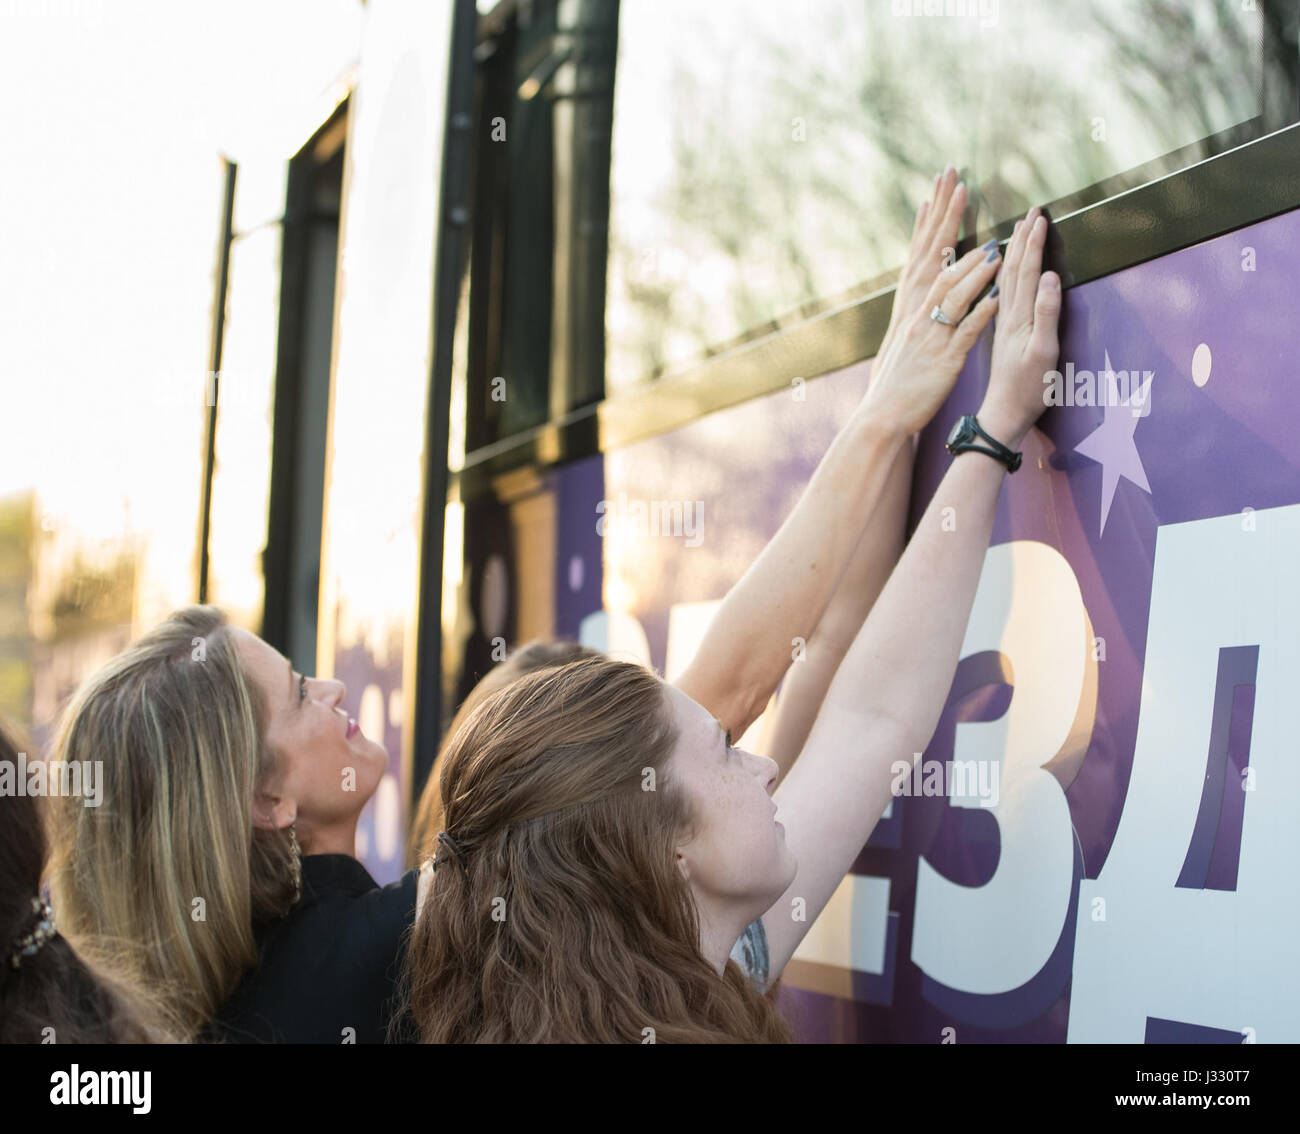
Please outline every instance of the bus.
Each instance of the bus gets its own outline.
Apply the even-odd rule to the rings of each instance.
[[[1059,378],[1017,473],[1006,482],[956,675],[925,766],[993,761],[1001,773],[996,802],[952,779],[897,797],[784,973],[786,996],[804,1039],[840,1042],[1290,1042],[1300,1037],[1300,983],[1290,959],[1297,933],[1300,773],[1286,709],[1300,680],[1300,452],[1295,419],[1300,182],[1295,5],[1198,0],[1132,3],[756,3],[505,4],[481,25],[473,232],[455,328],[441,667],[448,712],[509,644],[554,634],[641,659],[671,679],[689,662],[717,604],[774,533],[870,378],[917,201],[950,156],[971,189],[959,256],[1042,203],[1052,220],[1048,259],[1065,286]],[[946,434],[988,383],[988,332],[916,450],[909,533],[947,468]],[[741,745],[762,752],[762,718]]]
[[[1006,481],[952,689],[923,761],[947,772],[900,791],[782,976],[782,1001],[805,1040],[822,1042],[1249,1043],[1299,1040],[1300,769],[1286,708],[1300,683],[1300,418],[1293,393],[1300,350],[1300,53],[1295,0],[814,0],[367,0],[357,51],[286,158],[225,162],[207,373],[187,397],[203,411],[192,597],[223,606],[309,672],[342,678],[363,729],[389,749],[390,768],[361,822],[356,853],[381,883],[408,867],[407,826],[454,709],[507,650],[537,638],[567,638],[645,662],[671,681],[690,661],[719,602],[777,530],[871,377],[918,203],[950,159],[970,188],[959,256],[1042,204],[1052,221],[1046,259],[1065,287],[1059,370],[1018,472]],[[33,647],[39,718],[97,655],[120,647],[142,607],[124,598],[85,608],[98,637],[48,635]],[[947,467],[947,431],[978,404],[990,368],[987,332],[916,449],[907,532],[913,530]],[[995,797],[952,774],[974,760],[998,770]],[[140,592],[128,559],[103,585],[108,596]],[[740,745],[761,752],[780,692]],[[41,545],[40,506],[16,526]]]

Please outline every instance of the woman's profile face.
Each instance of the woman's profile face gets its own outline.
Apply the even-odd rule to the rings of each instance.
[[[662,684],[672,709],[679,738],[667,768],[691,800],[696,821],[689,841],[678,845],[678,862],[698,900],[713,906],[747,911],[746,920],[752,920],[771,906],[794,880],[797,863],[787,844],[771,797],[779,771],[775,761],[728,745],[724,728],[709,712],[674,686]]]
[[[342,704],[347,690],[341,681],[310,678],[293,670],[291,662],[260,638],[237,627],[231,631],[247,676],[258,684],[267,710],[267,741],[278,757],[279,769],[275,784],[267,785],[267,803],[256,809],[260,824],[283,828],[294,822],[304,845],[314,832],[352,820],[374,793],[387,765],[387,752],[378,744],[366,737]]]

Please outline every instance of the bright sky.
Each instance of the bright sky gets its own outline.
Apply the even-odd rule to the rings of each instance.
[[[0,178],[0,401],[5,429],[0,446],[0,497],[38,484],[42,502],[86,532],[118,529],[126,496],[135,515],[171,505],[183,509],[197,487],[189,474],[200,415],[165,395],[171,381],[201,381],[207,358],[221,187],[219,152],[289,147],[267,124],[308,123],[324,92],[352,64],[360,44],[363,10],[359,0],[222,0],[218,3],[132,0],[0,0],[0,105],[4,105],[3,174]]]
[[[360,47],[364,10],[359,0],[223,0],[219,2],[144,0],[0,0],[0,106],[5,107],[0,209],[0,499],[35,488],[42,529],[42,587],[79,572],[78,562],[106,564],[124,552],[136,562],[136,618],[150,621],[192,598],[203,449],[204,395],[222,192],[222,151],[239,161],[274,151],[287,158],[327,115]]]

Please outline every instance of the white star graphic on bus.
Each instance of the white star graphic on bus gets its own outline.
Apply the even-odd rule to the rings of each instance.
[[[1139,417],[1131,407],[1145,405],[1152,379],[1148,376],[1139,389],[1120,400],[1116,380],[1107,351],[1105,355],[1105,368],[1099,375],[1106,383],[1105,396],[1102,400],[1105,414],[1102,424],[1074,447],[1077,452],[1101,464],[1103,471],[1100,534],[1103,533],[1120,477],[1124,477],[1150,494],[1151,490],[1134,439],[1134,433]]]

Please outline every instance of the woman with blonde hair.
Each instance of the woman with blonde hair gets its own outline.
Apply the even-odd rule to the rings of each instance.
[[[103,800],[98,808],[58,801],[52,892],[62,925],[76,939],[111,958],[139,983],[158,992],[185,1038],[380,1042],[385,1037],[400,945],[415,907],[416,875],[380,889],[352,856],[358,818],[386,768],[387,755],[342,708],[343,684],[307,678],[258,637],[228,624],[219,609],[198,605],[177,612],[91,676],[66,708],[52,752],[54,760],[102,762]]]
[[[897,762],[911,763],[928,745],[950,687],[989,540],[1003,476],[1019,466],[1017,448],[1043,410],[1041,376],[1056,362],[1061,291],[1056,275],[1040,272],[1047,222],[1034,208],[1010,239],[1000,278],[1002,313],[995,333],[989,387],[974,422],[990,445],[973,444],[974,430],[953,431],[951,465],[889,580],[835,674],[801,754],[776,793],[777,763],[733,747],[725,727],[707,708],[638,665],[597,657],[523,676],[478,704],[449,744],[440,774],[445,816],[434,883],[420,911],[408,958],[413,1013],[424,1042],[772,1041],[792,1038],[757,972],[742,973],[730,956],[738,935],[758,917],[767,957],[755,968],[777,978],[887,808]],[[906,340],[956,334],[974,297],[960,272],[935,282],[929,297],[940,317],[920,313],[901,330]]]

